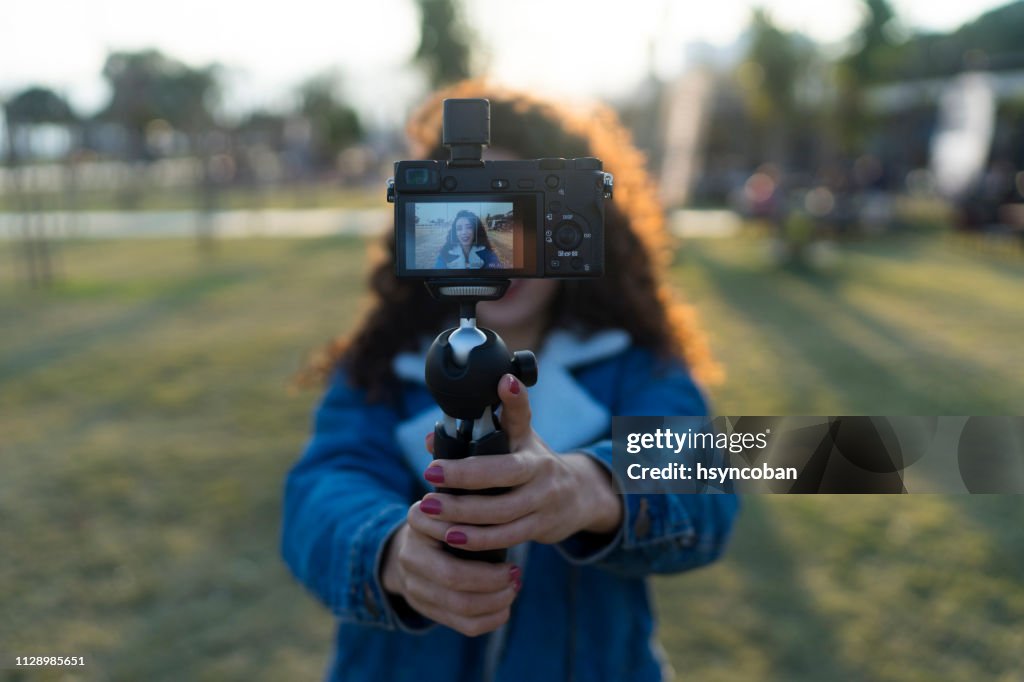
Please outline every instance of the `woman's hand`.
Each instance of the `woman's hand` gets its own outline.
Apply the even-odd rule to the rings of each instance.
[[[423,476],[429,481],[446,487],[472,491],[500,487],[513,488],[500,495],[457,495],[430,493],[409,512],[408,523],[411,529],[422,535],[469,551],[505,548],[528,541],[557,543],[580,531],[607,534],[617,529],[622,520],[622,504],[606,471],[589,456],[580,454],[558,455],[550,450],[532,429],[529,399],[520,381],[507,374],[499,384],[499,396],[503,404],[501,422],[510,439],[511,454],[480,456],[457,460],[434,460]],[[427,448],[433,453],[433,434],[427,437]]]
[[[393,536],[386,550],[381,579],[386,592],[402,596],[410,606],[422,615],[470,637],[495,630],[509,619],[511,605],[520,587],[520,568],[507,563],[496,564],[458,559],[443,551],[437,540],[421,533],[406,522]],[[421,514],[418,502],[409,509],[408,519]]]

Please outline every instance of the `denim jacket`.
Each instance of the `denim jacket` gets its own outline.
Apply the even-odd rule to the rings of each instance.
[[[423,384],[423,355],[405,354],[393,363],[402,388],[391,401],[373,403],[337,375],[315,414],[313,434],[304,454],[287,476],[281,552],[294,574],[338,619],[335,654],[327,677],[332,680],[444,681],[519,680],[543,681],[662,680],[670,676],[655,639],[655,625],[646,575],[686,571],[710,563],[723,552],[738,506],[737,497],[728,494],[624,495],[624,521],[614,538],[597,546],[581,533],[553,546],[535,543],[510,549],[510,558],[523,568],[522,587],[508,623],[496,633],[470,639],[446,627],[396,613],[379,581],[383,547],[404,520],[410,504],[429,491],[421,474],[431,460],[422,441],[440,415]],[[535,430],[555,452],[582,452],[611,465],[610,415],[704,415],[707,409],[703,397],[682,364],[658,361],[648,350],[632,346],[626,333],[611,329],[583,340],[563,331],[552,332],[539,354],[541,380],[529,392]]]

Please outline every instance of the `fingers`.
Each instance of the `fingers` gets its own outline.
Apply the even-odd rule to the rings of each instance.
[[[424,478],[434,485],[465,490],[480,490],[498,487],[514,487],[530,481],[536,474],[536,468],[542,464],[538,458],[529,456],[528,452],[501,455],[474,456],[455,460],[434,460],[424,473]]]
[[[535,538],[539,540],[538,532],[540,525],[539,514],[533,513],[505,524],[489,526],[461,525],[450,525],[445,532],[444,541],[451,546],[470,551],[477,551],[507,548],[530,540]]]
[[[495,631],[509,620],[511,612],[510,606],[497,612],[477,617],[468,617],[448,611],[431,603],[418,603],[415,598],[411,599],[406,600],[421,614],[434,621],[447,626],[466,636],[473,637]]]
[[[445,553],[433,539],[412,529],[398,557],[403,571],[403,595],[410,605],[423,615],[469,636],[474,636],[495,630],[509,619],[511,606],[520,587],[520,569],[508,563],[496,564],[458,559]]]
[[[406,598],[435,608],[457,617],[470,618],[498,613],[512,605],[516,596],[515,584],[506,577],[506,586],[496,592],[466,592],[443,587],[434,582],[430,577],[413,574],[406,577],[405,588]],[[464,563],[484,563],[467,561]]]
[[[402,565],[406,573],[419,574],[448,589],[466,592],[492,592],[505,589],[516,576],[511,573],[514,566],[508,563],[492,564],[486,562],[461,560],[441,550],[438,543],[443,541],[450,524],[436,520],[415,511],[416,503],[408,514],[408,523],[414,532],[410,538],[412,544],[417,545],[411,565]]]
[[[513,450],[515,450],[520,442],[528,438],[532,432],[530,404],[525,386],[517,378],[510,374],[506,374],[499,382],[498,395],[502,403],[501,423],[503,429],[508,433]]]
[[[534,512],[541,506],[541,491],[535,486],[522,486],[500,495],[455,495],[440,493],[428,493],[419,504],[419,512],[435,522],[445,527],[440,538],[433,531],[428,534],[441,540],[448,525],[460,523],[478,525],[488,525],[508,523]]]
[[[448,528],[451,524],[438,519],[432,516],[428,515],[422,511],[422,501],[412,504],[407,515],[407,521],[408,525],[420,533],[436,541],[443,542]]]
[[[464,524],[460,525],[438,519],[421,511],[422,502],[418,502],[411,508],[407,518],[408,525],[419,533],[434,541],[446,543],[451,546],[474,551],[489,549],[502,549],[535,539],[534,535],[538,532],[538,513],[531,512],[518,516],[507,522],[495,522],[499,525],[480,526]],[[497,514],[494,518],[503,518]]]

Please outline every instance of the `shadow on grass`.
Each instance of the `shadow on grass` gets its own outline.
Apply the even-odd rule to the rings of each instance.
[[[36,335],[31,345],[18,349],[8,349],[0,366],[0,381],[9,381],[29,375],[45,365],[53,365],[68,357],[82,353],[97,345],[108,342],[112,339],[121,339],[192,305],[203,297],[256,278],[261,273],[254,269],[217,271],[191,277],[166,287],[160,294],[99,323],[84,325],[69,333],[40,338]]]
[[[987,576],[1005,580],[1023,589],[1022,583],[1021,566],[1024,561],[1024,500],[1018,495],[971,494],[973,495],[949,495],[946,499],[953,504],[968,518],[992,538],[992,550],[986,565]],[[1014,622],[1020,623],[1019,616]]]
[[[1024,240],[994,245],[983,235],[964,233],[948,234],[945,241],[957,254],[983,264],[1002,273],[1017,276],[1024,276]]]
[[[957,394],[972,400],[971,410],[998,409],[1003,406],[989,398],[989,383],[967,371],[962,358],[954,359],[919,346],[913,349],[918,361],[913,368],[880,360],[844,338],[835,322],[840,319],[866,330],[902,353],[916,334],[886,324],[858,310],[834,294],[837,284],[829,278],[808,273],[778,272],[761,272],[725,266],[713,257],[700,253],[697,260],[723,301],[739,315],[753,321],[761,331],[772,337],[765,346],[775,348],[789,348],[823,376],[824,381],[845,391],[845,402],[851,412],[869,412],[875,414],[911,408],[919,414],[957,413],[945,396],[929,389],[935,385],[957,387]],[[928,372],[928,381],[915,388],[900,379],[909,373]],[[797,301],[782,290],[793,285],[814,300],[813,304]]]
[[[755,495],[745,500],[746,508],[741,518],[744,540],[733,549],[732,563],[746,576],[744,582],[750,608],[763,619],[764,630],[755,634],[761,638],[762,650],[772,666],[772,679],[787,680],[805,680],[856,681],[869,679],[867,671],[852,667],[841,655],[836,623],[823,614],[816,604],[809,588],[800,582],[799,553],[787,545],[778,532],[770,506]]]
[[[847,243],[843,248],[861,255],[886,261],[893,264],[903,266],[911,262],[936,258],[954,263],[958,261],[968,261],[973,265],[986,268],[1019,280],[1024,278],[1024,250],[1019,251],[1014,247],[995,249],[987,247],[977,241],[984,238],[960,235],[952,231],[941,237],[922,238],[897,236],[864,242]]]

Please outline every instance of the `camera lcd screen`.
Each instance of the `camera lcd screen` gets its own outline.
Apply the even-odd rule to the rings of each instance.
[[[497,275],[508,276],[532,274],[536,267],[535,241],[536,221],[536,202],[532,196],[488,197],[471,197],[463,196],[453,201],[451,197],[418,197],[405,203],[405,269],[411,271],[431,271],[452,274],[456,271],[475,271],[473,275]]]

